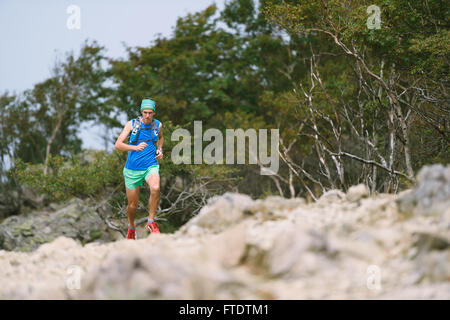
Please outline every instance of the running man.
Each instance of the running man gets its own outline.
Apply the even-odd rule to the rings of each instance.
[[[159,162],[163,157],[162,147],[164,142],[162,131],[162,123],[153,118],[156,112],[156,102],[150,98],[143,98],[140,109],[142,116],[139,129],[139,124],[135,123],[138,119],[134,119],[127,122],[123,130],[119,136],[115,144],[116,149],[124,151],[129,151],[123,173],[125,181],[128,204],[126,209],[128,218],[128,230],[127,239],[136,239],[134,219],[139,199],[139,192],[144,179],[150,188],[149,209],[149,215],[146,229],[151,233],[160,233],[159,228],[154,220],[160,197],[160,189]],[[131,133],[130,140],[136,140],[133,142],[125,143],[125,141]],[[137,127],[139,130],[132,130]]]

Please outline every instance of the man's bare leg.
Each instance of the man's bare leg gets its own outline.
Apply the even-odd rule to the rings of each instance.
[[[134,222],[135,218],[136,210],[138,206],[139,194],[140,188],[139,186],[134,189],[130,189],[126,188],[126,193],[128,201],[128,205],[126,209],[128,218],[129,227],[133,229],[135,226]]]
[[[154,220],[159,203],[160,199],[160,178],[158,174],[150,174],[146,181],[150,188],[149,209],[149,220]]]

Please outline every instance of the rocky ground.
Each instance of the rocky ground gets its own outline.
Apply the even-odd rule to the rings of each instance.
[[[83,245],[66,235],[41,245],[33,252],[0,251],[0,298],[7,299],[223,299],[450,299],[450,166],[437,165],[423,168],[417,176],[417,187],[397,195],[381,194],[370,198],[364,185],[354,186],[346,193],[336,190],[329,191],[316,202],[308,204],[302,198],[288,199],[270,197],[263,200],[253,200],[246,195],[229,193],[211,199],[200,213],[174,234],[155,235],[135,241],[120,240],[108,243],[93,242]]]

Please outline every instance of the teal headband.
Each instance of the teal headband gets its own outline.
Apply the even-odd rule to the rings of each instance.
[[[151,110],[155,111],[156,105],[154,101],[150,99],[143,99],[141,103],[141,107],[140,110],[143,111],[145,109],[153,109]]]

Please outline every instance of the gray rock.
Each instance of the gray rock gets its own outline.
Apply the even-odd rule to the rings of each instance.
[[[332,202],[344,200],[346,196],[345,193],[340,190],[338,190],[332,189],[334,190],[329,190],[324,193],[319,199],[318,201],[327,203]]]
[[[450,241],[445,237],[429,233],[423,232],[417,232],[413,234],[413,245],[419,249],[419,251],[443,250],[449,249],[450,245]]]
[[[411,191],[399,197],[397,201],[397,204],[400,211],[405,214],[422,215],[442,215],[446,209],[450,208],[450,165],[444,166],[438,163],[437,165],[425,166],[420,170],[417,176],[417,184]]]
[[[50,242],[60,236],[66,236],[78,240],[83,244],[95,241],[105,242],[113,240],[112,239],[106,225],[96,212],[85,204],[79,198],[71,201],[59,210],[55,212],[42,211],[10,217],[4,220],[0,227],[0,248],[7,250],[24,251],[30,251],[34,250],[44,243]]]
[[[306,203],[305,199],[301,198],[293,198],[287,199],[277,196],[270,196],[265,199],[259,199],[248,205],[245,212],[252,215],[256,214],[260,216],[263,220],[274,219],[281,219],[285,218],[294,210],[302,206]]]
[[[417,270],[423,275],[423,279],[432,282],[446,282],[450,281],[450,267],[448,264],[450,260],[450,251],[446,250],[447,251],[434,251],[429,254],[418,259],[418,263]]]
[[[367,189],[366,185],[362,184],[358,184],[360,185],[353,186],[348,189],[346,196],[347,200],[352,202],[360,200],[360,199],[368,197],[369,193],[368,189]]]
[[[22,187],[22,199],[23,205],[34,209],[38,208],[42,208],[45,204],[46,200],[44,195],[38,195],[33,189],[26,187]]]
[[[19,198],[17,192],[13,192],[1,191],[0,194],[0,219],[2,219],[12,215],[17,214],[20,212],[20,206],[21,206]]]
[[[244,218],[248,207],[253,204],[253,200],[247,195],[232,193],[226,193],[223,195],[210,198],[206,206],[200,210],[199,214],[190,220],[181,230],[185,231],[193,225],[196,225],[201,228],[208,229],[214,232],[220,232],[232,225],[236,224]]]

